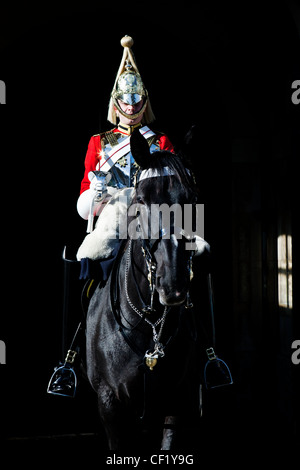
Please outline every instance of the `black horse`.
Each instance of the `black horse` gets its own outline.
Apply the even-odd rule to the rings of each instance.
[[[128,449],[128,442],[135,443],[134,435],[141,417],[161,420],[161,427],[164,427],[161,448],[167,450],[173,448],[174,426],[177,416],[188,411],[188,405],[194,398],[194,393],[199,384],[195,382],[196,359],[195,348],[195,327],[189,294],[190,281],[192,277],[193,233],[182,228],[172,210],[167,224],[160,215],[160,225],[151,216],[160,204],[178,210],[184,219],[184,209],[189,205],[194,207],[196,203],[196,191],[192,177],[179,156],[166,151],[159,151],[151,155],[146,141],[137,130],[131,137],[131,149],[133,157],[140,167],[132,201],[128,211],[128,239],[124,241],[108,281],[98,286],[90,302],[87,318],[87,376],[98,397],[100,416],[107,434],[110,450]]]

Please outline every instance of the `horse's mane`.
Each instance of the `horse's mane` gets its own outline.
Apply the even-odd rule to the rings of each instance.
[[[165,150],[161,150],[155,152],[151,154],[151,157],[148,162],[148,168],[152,169],[157,171],[158,175],[163,176],[165,175],[165,168],[168,167],[170,174],[176,175],[177,178],[182,185],[191,189],[195,191],[196,189],[194,179],[191,170],[187,168],[187,164],[181,156]]]

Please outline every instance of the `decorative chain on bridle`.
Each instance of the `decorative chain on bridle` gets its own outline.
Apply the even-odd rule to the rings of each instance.
[[[159,342],[161,337],[162,331],[168,311],[171,310],[166,306],[165,306],[163,314],[155,323],[151,322],[145,315],[154,309],[148,306],[144,307],[142,312],[134,305],[130,298],[128,290],[128,277],[130,266],[131,257],[132,249],[132,239],[129,242],[129,248],[127,254],[125,273],[125,291],[126,299],[128,303],[134,312],[139,316],[144,319],[146,323],[152,327],[153,335],[153,340],[155,344],[159,343],[161,347],[162,346]],[[161,324],[159,332],[155,329]],[[152,305],[154,303],[151,301]]]
[[[144,356],[145,363],[152,371],[157,362],[158,358],[164,357],[164,345],[160,342],[164,325],[166,320],[167,315],[171,307],[165,306],[163,314],[155,323],[151,322],[145,315],[151,311],[153,311],[153,297],[154,287],[155,283],[153,281],[152,276],[156,276],[155,275],[156,266],[152,262],[150,275],[151,279],[151,284],[149,278],[149,271],[148,274],[148,279],[151,291],[151,306],[145,306],[142,313],[133,303],[129,295],[128,288],[128,278],[130,266],[132,251],[132,239],[129,242],[129,248],[127,253],[125,273],[125,291],[126,299],[128,303],[134,312],[143,319],[148,324],[152,327],[153,340],[154,344],[154,350],[151,352],[149,349]],[[159,331],[157,331],[157,327],[160,325]],[[148,268],[148,262],[147,265]]]

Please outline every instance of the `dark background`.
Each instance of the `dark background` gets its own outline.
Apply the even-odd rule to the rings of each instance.
[[[10,445],[39,443],[51,435],[57,444],[67,435],[102,434],[96,411],[96,397],[85,383],[74,401],[46,395],[48,380],[60,356],[63,272],[61,254],[65,244],[81,242],[87,225],[77,215],[76,207],[86,150],[90,136],[111,127],[106,118],[109,97],[122,55],[121,39],[126,33],[134,38],[134,53],[157,119],[152,128],[165,132],[178,148],[192,125],[197,126],[193,160],[205,209],[205,237],[212,246],[218,352],[230,365],[234,378],[234,386],[205,395],[204,416],[197,431],[199,447],[213,436],[215,441],[225,443],[229,452],[233,452],[237,442],[244,444],[248,452],[263,444],[266,436],[280,443],[282,449],[288,451],[299,432],[299,367],[291,363],[291,342],[300,338],[299,327],[298,200],[299,108],[291,103],[292,81],[300,79],[300,14],[297,2],[236,3],[177,6],[163,2],[143,9],[130,7],[130,14],[104,4],[97,9],[81,8],[25,7],[3,12],[0,37],[0,79],[6,82],[7,104],[0,108],[1,123],[2,297],[0,336],[7,346],[7,364],[0,366],[1,401],[1,430]],[[293,242],[293,309],[278,306],[277,236],[291,234]],[[271,449],[275,456],[280,446]]]

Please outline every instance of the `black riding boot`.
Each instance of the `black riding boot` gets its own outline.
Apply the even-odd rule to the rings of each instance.
[[[55,368],[48,385],[47,392],[51,394],[73,397],[75,396],[77,385],[77,378],[75,370],[75,364],[78,363],[78,356],[80,349],[80,345],[84,328],[80,320],[82,315],[81,311],[81,299],[79,294],[81,291],[79,278],[80,270],[80,263],[74,259],[66,259],[66,247],[63,254],[64,268],[64,292],[63,315],[62,342],[62,354],[65,359]],[[72,339],[68,333],[70,330],[76,333]]]

